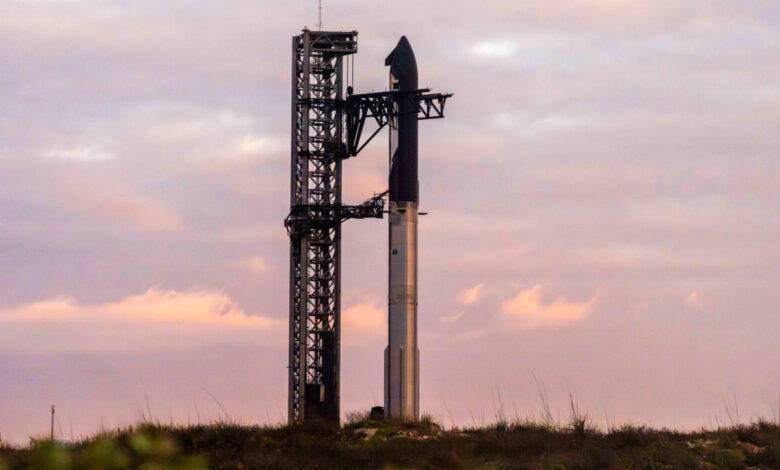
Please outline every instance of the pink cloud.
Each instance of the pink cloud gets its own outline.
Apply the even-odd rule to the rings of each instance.
[[[69,298],[45,300],[0,310],[0,343],[3,349],[15,351],[86,352],[109,352],[148,351],[191,348],[215,343],[250,344],[264,342],[260,332],[281,327],[284,322],[264,316],[250,315],[226,295],[212,291],[182,292],[152,288],[141,294],[128,296],[118,300],[95,305],[83,304]]]
[[[699,296],[697,291],[692,291],[685,299],[684,304],[686,308],[691,309],[696,308],[700,303],[700,301]]]
[[[381,307],[378,302],[372,300],[348,306],[342,310],[342,324],[343,330],[342,339],[342,343],[348,346],[363,344],[368,340],[380,338],[386,330],[386,309]]]
[[[558,297],[554,301],[545,304],[541,298],[541,285],[536,285],[530,289],[521,291],[514,297],[501,303],[501,312],[506,316],[514,320],[519,327],[530,329],[551,326],[562,326],[575,323],[585,318],[596,301],[596,297],[584,302],[569,302],[563,297]]]
[[[456,321],[463,316],[465,312],[460,312],[450,315],[446,315],[439,317],[439,323],[445,324],[447,323],[451,323]]]
[[[480,283],[476,285],[461,292],[458,299],[461,304],[467,305],[472,304],[480,298],[482,289],[484,287],[484,283]]]
[[[85,162],[90,162],[106,160],[116,157],[113,153],[104,151],[91,147],[74,147],[67,149],[52,149],[44,153],[44,157]]]
[[[250,257],[236,260],[234,264],[236,267],[256,272],[266,272],[272,270],[273,268],[263,256],[258,255]]]
[[[139,194],[136,190],[118,178],[106,175],[99,175],[69,185],[62,189],[62,196],[66,205],[74,212],[93,218],[117,222],[130,226],[140,231],[155,232],[178,229],[182,226],[182,221],[178,214],[162,203],[150,197]]]

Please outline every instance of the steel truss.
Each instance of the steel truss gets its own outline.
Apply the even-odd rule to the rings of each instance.
[[[290,213],[284,221],[290,238],[290,281],[289,314],[290,318],[288,419],[292,424],[316,419],[339,420],[340,353],[340,293],[341,222],[351,218],[383,218],[385,191],[356,206],[342,205],[342,160],[355,155],[388,123],[399,100],[416,99],[419,119],[443,118],[445,100],[452,95],[426,94],[428,89],[400,92],[394,91],[344,96],[344,57],[357,52],[357,32],[328,32],[303,30],[292,42],[292,74],[291,177]],[[362,131],[367,118],[374,118],[379,128],[361,144]]]
[[[417,110],[419,120],[443,118],[446,101],[453,94],[428,93],[430,89],[424,88],[415,90],[375,92],[362,94],[351,94],[346,98],[347,140],[347,151],[350,156],[357,155],[389,122],[392,116],[398,115],[397,109],[410,109]],[[365,123],[368,118],[372,118],[377,125],[376,130],[366,139],[361,144],[361,138]],[[411,106],[398,106],[398,104],[405,101],[411,102]]]
[[[344,57],[357,51],[357,32],[317,32],[306,30],[292,39],[292,83],[291,212],[285,222],[290,236],[290,332],[288,417],[291,423],[313,418],[339,420],[340,249],[341,161],[346,157],[343,135],[344,112],[343,99],[343,77]]]

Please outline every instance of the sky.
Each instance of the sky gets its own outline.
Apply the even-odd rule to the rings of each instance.
[[[421,408],[446,426],[482,425],[498,417],[541,419],[545,395],[555,420],[568,421],[571,398],[601,428],[629,423],[690,429],[780,416],[780,5],[775,1],[686,0],[412,1],[324,0],[324,29],[359,31],[355,71],[355,92],[383,91],[388,79],[383,60],[402,34],[408,36],[417,57],[421,86],[454,93],[445,119],[420,125],[420,190],[422,217],[419,232]],[[0,0],[0,438],[19,444],[48,431],[49,405],[57,405],[57,435],[75,437],[147,419],[183,424],[228,419],[249,423],[276,423],[286,418],[288,239],[282,222],[289,208],[290,37],[317,23],[316,1],[132,1]],[[343,226],[342,415],[382,403],[383,351],[386,344],[387,220],[358,220]],[[388,186],[385,136],[344,164],[344,202],[357,203]]]

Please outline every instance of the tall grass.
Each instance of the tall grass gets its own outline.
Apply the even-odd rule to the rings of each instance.
[[[380,419],[367,412],[350,413],[341,428],[322,422],[299,426],[274,425],[262,426],[243,425],[234,420],[220,419],[211,423],[181,426],[144,423],[131,427],[108,431],[65,445],[36,440],[23,449],[0,444],[0,470],[32,469],[37,470],[182,469],[292,469],[297,468],[342,469],[421,468],[430,469],[510,469],[514,468],[563,469],[682,469],[743,468],[780,469],[780,426],[772,419],[688,433],[628,425],[599,430],[580,409],[575,396],[569,393],[570,414],[568,423],[507,418],[500,394],[495,392],[495,424],[478,427],[444,429],[439,419],[427,415],[415,423]]]

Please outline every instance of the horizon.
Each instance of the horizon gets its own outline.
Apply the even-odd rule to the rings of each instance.
[[[543,416],[540,393],[548,395],[554,418],[568,416],[570,395],[597,425],[630,423],[686,430],[780,416],[780,288],[780,132],[780,5],[751,0],[737,4],[674,1],[663,5],[647,0],[433,2],[348,0],[323,4],[323,29],[358,31],[355,92],[386,90],[385,58],[401,36],[408,37],[417,59],[421,86],[454,93],[445,119],[420,125],[420,189],[419,286],[420,409],[449,427],[483,424],[481,416],[495,417],[498,399],[509,418]],[[145,417],[184,424],[223,416],[258,425],[287,420],[288,240],[283,221],[289,209],[290,38],[317,21],[317,2],[150,2],[33,0],[0,3],[0,102],[0,379],[0,438],[16,444],[49,431],[49,405],[56,405],[60,434],[89,435],[101,429],[130,425]],[[342,230],[342,323],[341,416],[382,404],[383,352],[387,339],[387,220],[346,221]],[[387,140],[384,133],[344,166],[344,203],[354,205],[387,188]]]

